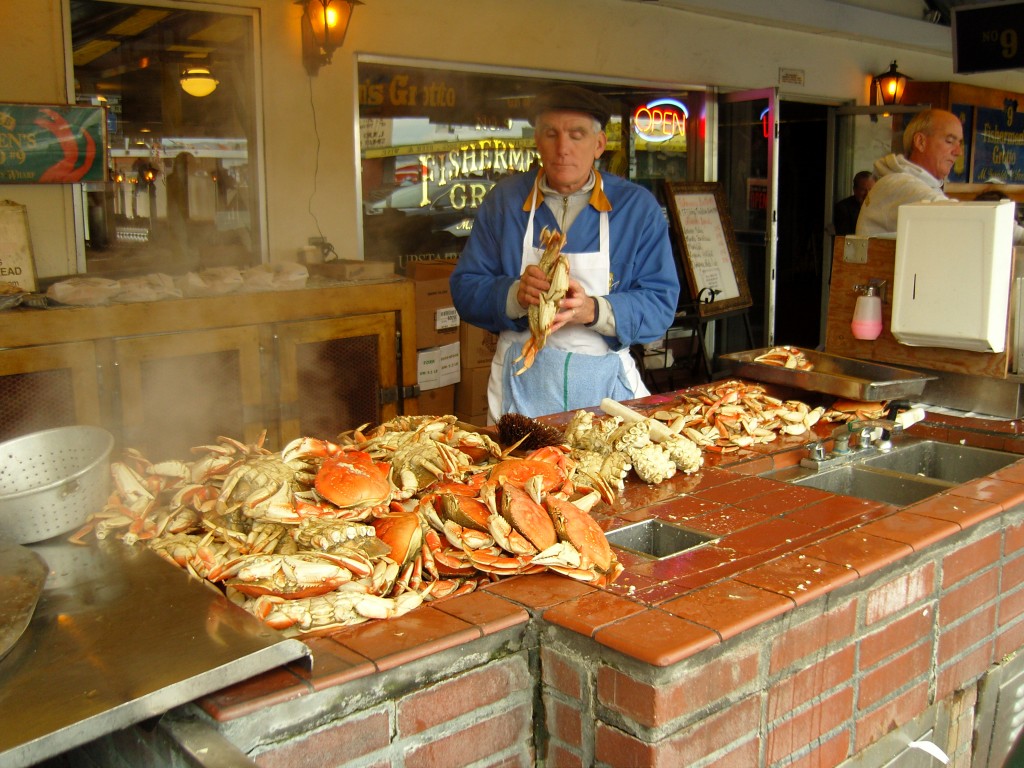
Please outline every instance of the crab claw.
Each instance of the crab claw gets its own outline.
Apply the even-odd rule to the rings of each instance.
[[[540,551],[556,544],[558,539],[553,522],[543,507],[535,501],[525,490],[506,483],[502,490],[501,516],[505,518],[517,532],[521,534]]]

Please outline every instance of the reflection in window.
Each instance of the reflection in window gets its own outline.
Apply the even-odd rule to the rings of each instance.
[[[246,266],[260,262],[260,211],[254,123],[253,18],[247,13],[220,13],[95,0],[70,0],[76,102],[106,106],[109,153],[108,182],[82,184],[87,273],[154,271],[177,273],[215,266]]]
[[[365,259],[394,260],[399,270],[410,260],[457,258],[465,243],[484,195],[503,176],[532,169],[539,161],[528,113],[533,96],[558,80],[533,77],[361,62],[359,66],[360,145]],[[677,116],[669,121],[663,108],[641,112],[642,131],[636,131],[635,109],[651,101],[665,101],[666,91],[651,88],[584,84],[608,97],[619,109],[607,127],[608,149],[597,164],[601,170],[625,176],[661,194],[663,179],[679,181],[692,178],[693,159],[701,152],[688,153],[687,146],[700,134]],[[690,114],[702,114],[704,93],[669,92],[675,103],[689,102]]]

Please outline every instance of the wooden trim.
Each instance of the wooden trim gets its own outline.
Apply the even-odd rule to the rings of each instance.
[[[288,291],[232,294],[219,297],[176,299],[92,307],[54,307],[39,310],[20,308],[5,313],[0,328],[0,347],[19,347],[116,337],[204,330],[326,317],[348,316],[385,311],[400,311],[414,306],[413,281],[397,278],[390,281]],[[410,337],[414,336],[414,324],[409,322]]]

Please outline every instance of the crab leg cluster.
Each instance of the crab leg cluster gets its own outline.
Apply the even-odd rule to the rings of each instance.
[[[767,352],[755,357],[754,361],[764,364],[805,371],[811,371],[814,366],[807,358],[806,354],[798,348],[791,346],[785,345],[770,348]]]
[[[795,400],[782,400],[767,394],[763,386],[732,379],[699,389],[683,396],[682,401],[671,408],[657,411],[652,416],[666,424],[671,431],[681,433],[705,450],[720,453],[735,451],[741,448],[774,441],[779,435],[798,436],[806,434],[823,416],[825,410],[820,407],[812,408],[805,403]]]
[[[545,227],[541,232],[540,239],[545,248],[538,265],[544,272],[550,283],[549,288],[540,294],[538,304],[530,306],[527,313],[531,336],[523,346],[522,353],[513,363],[523,363],[515,373],[519,376],[531,367],[537,354],[545,345],[560,305],[567,292],[569,283],[569,264],[567,259],[561,252],[566,240],[565,235]]]

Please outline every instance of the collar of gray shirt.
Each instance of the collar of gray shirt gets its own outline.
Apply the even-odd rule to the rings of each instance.
[[[589,204],[589,199],[596,182],[596,176],[592,170],[586,183],[578,190],[568,195],[557,192],[548,185],[544,175],[540,180],[540,189],[544,196],[544,202],[553,213],[563,234],[567,233],[576,216]]]

